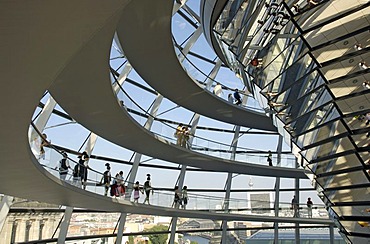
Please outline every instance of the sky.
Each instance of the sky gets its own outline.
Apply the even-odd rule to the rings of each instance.
[[[76,150],[80,149],[90,132],[81,125],[66,120],[55,115],[52,115],[46,126],[45,132],[52,143]],[[186,172],[185,183],[189,188],[201,188],[224,189],[227,173]],[[176,183],[179,171],[161,169],[145,168],[140,167],[136,179],[143,183],[148,172],[152,175],[152,186],[157,187],[165,187],[172,188]],[[274,151],[277,146],[278,136],[245,134],[240,137],[238,146],[251,150]],[[122,148],[99,137],[92,154],[129,161],[133,154],[132,151]],[[191,111],[180,107],[165,98],[162,103],[158,113],[162,114],[160,118],[186,123],[190,122],[193,115]],[[275,185],[275,178],[244,175],[235,175],[232,184],[232,189],[245,189],[250,188],[248,183],[252,180],[254,189],[272,189]],[[155,99],[155,95],[149,93],[126,82],[123,86],[125,90],[143,109],[147,110]],[[177,43],[182,43],[195,29],[177,14],[173,17],[172,30]],[[232,71],[223,66],[217,75],[216,80],[221,82],[225,86],[243,89],[243,83]],[[198,130],[195,135],[230,145],[233,137],[232,133],[215,132]],[[202,35],[192,48],[191,51],[213,60],[217,59],[216,55]],[[232,130],[235,126],[201,116],[199,126],[219,128]],[[207,74],[212,70],[213,65],[189,55],[190,61]],[[173,129],[157,122],[153,126],[153,130],[168,137],[173,137]],[[312,197],[315,204],[321,202],[314,191],[310,192],[302,192],[300,196],[300,202],[304,203],[308,197]],[[130,166],[124,165],[111,164],[113,176],[122,169],[125,177],[130,170]],[[90,167],[103,173],[105,161],[90,159]],[[147,87],[151,87],[134,70],[130,73],[129,78]],[[295,184],[294,179],[281,179],[281,188],[293,188]],[[289,202],[294,194],[292,191],[287,193],[281,193],[281,202]],[[187,4],[199,14],[199,0],[190,0]],[[59,161],[58,156],[49,153],[49,164],[52,168]],[[177,167],[177,164],[155,159],[147,162]],[[117,68],[126,60],[122,58],[111,60],[111,66]],[[205,78],[194,68],[190,69],[194,79],[199,79]],[[233,193],[231,197],[246,199],[247,193]],[[205,142],[201,139],[194,142],[207,146],[216,147],[213,143]],[[310,187],[310,180],[301,180],[301,187]],[[132,115],[142,126],[146,120],[138,116]],[[112,47],[111,58],[120,56],[116,49]],[[263,158],[257,162],[267,165],[267,161]],[[250,100],[249,105],[257,106],[256,101]],[[244,156],[239,156],[241,161],[250,159]],[[290,146],[285,144],[283,150],[288,151]],[[45,103],[49,96],[45,96],[41,101]],[[152,157],[143,156],[142,160],[148,160]],[[222,97],[226,99],[228,92],[224,92]],[[57,106],[57,110],[64,111],[61,107]],[[40,111],[38,107],[35,111],[35,115]],[[135,105],[125,103],[126,107]],[[219,152],[213,156],[222,156]],[[223,194],[211,193],[220,196]],[[249,128],[241,128],[246,131]],[[169,109],[173,110],[163,113]],[[71,157],[76,160],[75,156]]]

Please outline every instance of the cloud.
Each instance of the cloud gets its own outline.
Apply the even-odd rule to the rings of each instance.
[[[183,29],[181,30],[185,29],[186,25],[186,23],[184,22],[176,21],[176,23],[180,29]]]

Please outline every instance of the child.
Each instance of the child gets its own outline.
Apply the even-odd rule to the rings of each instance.
[[[134,191],[134,203],[138,203],[138,201],[140,197],[140,191],[143,195],[143,191],[140,188],[139,181],[136,181],[136,182],[133,187]]]

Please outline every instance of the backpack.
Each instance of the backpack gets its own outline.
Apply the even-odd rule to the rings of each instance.
[[[61,165],[60,170],[62,171],[63,170],[67,170],[68,168],[67,164],[66,163],[66,159],[64,158],[62,159],[61,159],[60,163],[61,161]]]

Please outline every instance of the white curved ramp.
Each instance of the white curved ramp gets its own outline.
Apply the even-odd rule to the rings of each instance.
[[[291,178],[307,178],[303,170],[275,167],[271,167],[241,162],[237,162],[214,157],[188,150],[173,144],[157,136],[145,129],[140,125],[119,105],[118,101],[113,92],[109,74],[109,51],[114,29],[110,27],[103,31],[106,32],[93,42],[95,43],[88,43],[69,64],[58,77],[49,90],[53,97],[74,119],[87,128],[98,135],[116,144],[140,153],[168,161],[218,172],[231,172],[254,175],[277,177],[277,176]]]
[[[30,150],[27,134],[32,114],[43,92],[81,47],[97,47],[102,36],[113,33],[117,14],[125,5],[125,1],[111,1],[103,10],[99,0],[90,0],[86,1],[63,1],[58,8],[54,7],[57,1],[42,2],[42,6],[35,4],[27,6],[22,11],[18,12],[20,6],[19,1],[10,1],[0,7],[0,16],[9,21],[13,18],[17,19],[8,29],[3,27],[10,22],[0,22],[0,27],[3,32],[0,41],[0,51],[8,57],[8,62],[1,61],[0,77],[6,81],[1,83],[0,96],[0,111],[4,115],[0,121],[0,130],[2,138],[0,142],[1,158],[0,164],[1,168],[0,175],[1,180],[0,189],[1,193],[44,202],[91,209],[159,215],[210,219],[250,221],[272,221],[296,223],[330,224],[329,220],[281,218],[212,213],[164,208],[152,206],[136,205],[126,201],[113,199],[82,190],[60,181],[42,168]],[[39,37],[46,43],[38,43],[37,39],[34,41],[26,42],[17,50],[17,45],[23,40],[18,40],[28,28],[34,32],[28,34],[34,38]],[[49,32],[51,28],[57,29],[65,27],[70,31],[71,42],[64,41],[65,33],[59,32],[52,36]],[[81,18],[81,13],[87,9],[94,10],[92,15]],[[34,69],[38,65],[48,65],[49,69]],[[15,72],[23,64],[23,72]],[[81,27],[90,25],[89,31]],[[31,20],[37,12],[37,20]],[[17,97],[17,102],[9,102],[10,98],[14,101]],[[55,50],[59,55],[55,56]],[[68,16],[64,13],[68,11]]]
[[[179,62],[173,47],[171,28],[173,1],[163,0],[142,0],[138,1],[132,1],[127,7],[128,11],[122,17],[117,29],[117,33],[126,56],[135,69],[145,81],[157,90],[160,94],[178,104],[190,110],[214,119],[229,123],[262,130],[272,131],[276,131],[270,118],[263,114],[231,104],[227,101],[216,96],[204,89],[192,80],[185,71]]]

